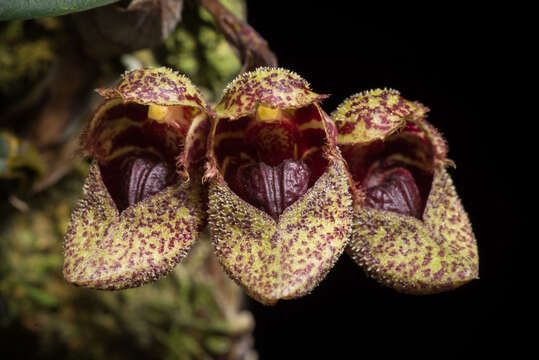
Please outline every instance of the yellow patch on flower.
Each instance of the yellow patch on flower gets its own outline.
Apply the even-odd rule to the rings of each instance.
[[[377,140],[382,140],[406,124],[406,117],[412,114],[416,111],[416,105],[401,97],[398,91],[392,90],[378,89],[370,91],[357,94],[350,97],[343,102],[332,115],[338,132],[337,142],[340,144],[367,144]]]
[[[319,95],[310,90],[309,85],[306,81],[296,74],[286,69],[264,67],[251,72],[242,74],[229,84],[225,90],[222,100],[216,105],[215,110],[218,117],[222,118],[237,119],[241,117],[255,112],[259,104],[276,109],[294,109],[302,107],[321,100],[327,97],[326,95]]]

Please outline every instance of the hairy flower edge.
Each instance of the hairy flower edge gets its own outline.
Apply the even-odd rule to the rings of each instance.
[[[355,94],[343,102],[332,115],[338,131],[338,144],[343,149],[355,195],[355,205],[352,235],[347,252],[364,270],[367,274],[380,282],[401,292],[415,294],[428,294],[451,290],[478,277],[478,254],[476,241],[470,222],[445,167],[453,163],[446,158],[447,148],[445,141],[434,127],[425,120],[428,109],[419,103],[406,100],[395,90],[378,90]],[[384,163],[412,171],[422,193],[423,206],[419,217],[388,211],[381,206],[377,209],[367,206],[369,175],[373,173],[372,168]],[[392,201],[386,197],[384,201]]]
[[[222,100],[215,108],[216,118],[208,139],[208,166],[205,177],[210,180],[209,195],[209,226],[216,253],[226,272],[255,299],[266,304],[273,304],[282,299],[291,299],[306,295],[322,280],[344,250],[348,241],[351,222],[351,200],[344,163],[335,143],[335,126],[317,103],[326,96],[313,93],[306,82],[297,75],[286,70],[273,68],[260,68],[252,72],[241,75],[228,86]],[[279,215],[270,214],[248,202],[241,190],[242,184],[235,186],[233,169],[245,164],[264,163],[275,167],[288,158],[308,164],[310,171],[309,189]]]
[[[125,74],[117,86],[98,90],[106,99],[93,115],[82,138],[83,149],[93,160],[80,203],[72,215],[64,243],[64,278],[76,285],[99,289],[119,289],[139,286],[165,275],[188,253],[205,221],[205,208],[206,188],[201,182],[201,169],[209,122],[209,113],[202,97],[189,80],[165,68],[135,70]]]

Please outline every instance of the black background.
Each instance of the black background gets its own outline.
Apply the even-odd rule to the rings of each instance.
[[[272,308],[248,301],[256,319],[256,346],[262,359],[323,358],[363,358],[374,351],[380,355],[405,350],[418,354],[435,348],[439,352],[460,351],[469,346],[493,350],[510,347],[518,351],[524,312],[519,304],[526,290],[516,284],[523,275],[519,260],[525,251],[520,248],[527,216],[522,205],[530,189],[524,186],[527,144],[522,137],[520,125],[532,119],[519,118],[511,108],[517,108],[510,95],[520,90],[510,88],[507,82],[519,66],[517,35],[510,12],[489,7],[476,10],[452,4],[451,8],[413,8],[382,3],[368,6],[363,2],[296,2],[290,1],[249,1],[248,6],[248,21],[267,41],[278,57],[280,66],[294,71],[309,81],[314,92],[333,94],[322,106],[330,114],[346,97],[360,91],[380,87],[397,88],[406,99],[419,101],[430,107],[429,121],[442,132],[449,145],[449,156],[457,165],[450,173],[471,220],[478,241],[480,260],[480,278],[452,292],[428,296],[402,295],[367,278],[359,268],[344,254],[320,286],[308,296],[297,300],[282,301]]]
[[[372,358],[372,353],[382,359],[393,353],[437,357],[454,351],[459,352],[475,347],[486,355],[490,351],[511,350],[514,354],[525,347],[520,337],[525,333],[536,334],[536,325],[524,305],[534,287],[533,281],[524,286],[518,280],[529,274],[524,271],[523,258],[538,236],[526,236],[525,230],[531,216],[525,205],[534,193],[534,162],[527,160],[534,145],[524,135],[533,131],[530,125],[535,118],[517,116],[517,110],[534,104],[522,101],[526,90],[510,84],[509,80],[523,76],[519,40],[527,34],[513,22],[527,22],[525,18],[505,8],[494,9],[492,3],[478,10],[453,3],[424,7],[350,1],[316,2],[286,0],[248,0],[248,21],[267,41],[278,57],[280,66],[295,71],[309,82],[314,91],[333,95],[322,104],[329,114],[347,97],[357,92],[380,87],[396,88],[407,99],[420,101],[431,109],[429,121],[442,132],[449,145],[449,156],[457,165],[450,173],[471,220],[478,243],[480,260],[480,278],[452,292],[427,296],[414,296],[400,294],[367,278],[356,264],[344,254],[320,285],[309,295],[297,300],[282,301],[270,308],[249,299],[247,305],[256,318],[255,345],[262,360]],[[536,40],[523,46],[534,47]]]

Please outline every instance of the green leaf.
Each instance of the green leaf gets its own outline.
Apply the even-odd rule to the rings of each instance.
[[[119,0],[0,0],[0,21],[15,19],[26,19],[50,16],[56,16],[83,11],[117,2]]]

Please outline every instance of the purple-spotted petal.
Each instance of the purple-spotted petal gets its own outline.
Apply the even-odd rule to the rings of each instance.
[[[416,294],[428,294],[450,290],[478,278],[478,253],[475,238],[467,215],[463,208],[450,178],[445,169],[441,166],[436,169],[431,190],[422,219],[364,207],[355,214],[350,245],[347,251],[358,264],[371,276],[383,284],[402,292]]]
[[[322,280],[338,258],[347,244],[351,220],[351,202],[344,166],[341,161],[337,161],[329,166],[327,170],[307,193],[283,212],[277,222],[270,215],[246,202],[239,197],[224,183],[215,178],[210,185],[209,206],[209,225],[218,258],[228,274],[254,298],[265,304],[272,304],[281,299],[297,298],[307,294]]]
[[[188,171],[193,164],[198,164],[205,156],[207,139],[210,128],[210,118],[207,113],[197,109],[192,109],[194,110],[189,120],[190,122],[189,127],[184,140],[183,150],[177,158],[177,163],[180,173],[185,175],[188,179]]]
[[[319,95],[310,90],[309,85],[306,81],[293,72],[284,69],[278,68],[261,67],[251,72],[245,73],[239,76],[228,85],[224,92],[223,98],[215,108],[218,117],[222,118],[235,119],[251,114],[255,112],[259,104],[273,108],[288,109],[296,109],[322,100],[328,95]]]
[[[166,274],[190,249],[205,221],[205,203],[206,191],[201,182],[201,170],[209,124],[209,118],[203,102],[190,82],[166,69],[142,69],[126,73],[118,86],[100,91],[107,98],[98,108],[89,122],[82,140],[85,153],[94,159],[81,203],[72,216],[65,240],[64,277],[77,285],[100,289],[118,289],[137,286]]]
[[[207,109],[207,105],[201,93],[192,83],[188,78],[165,67],[158,68],[149,68],[133,70],[124,74],[120,83],[113,87],[98,89],[96,90],[99,94],[108,99],[115,98],[122,98],[124,102],[135,102],[139,104],[169,106],[179,105],[199,108],[205,110]]]
[[[317,103],[326,96],[313,93],[304,79],[284,69],[260,68],[255,71],[241,75],[228,86],[222,100],[215,108],[216,118],[210,131],[208,142],[208,166],[205,177],[211,179],[209,201],[209,227],[218,257],[225,270],[254,298],[263,303],[272,304],[281,299],[297,298],[309,293],[324,277],[347,245],[351,220],[351,203],[345,166],[335,143],[335,128],[330,118]]]
[[[377,90],[355,95],[346,100],[333,115],[339,133],[338,141],[350,171],[352,185],[362,196],[357,196],[350,244],[347,251],[368,274],[384,284],[406,293],[427,294],[453,289],[478,277],[478,257],[476,241],[468,217],[461,204],[445,166],[452,163],[446,159],[447,149],[445,141],[434,127],[424,119],[429,109],[419,103],[408,101],[392,90]]]
[[[102,179],[99,167],[94,161],[84,187],[84,195],[77,208],[73,213],[65,238],[63,275],[68,281],[80,286],[98,289],[118,289],[136,287],[165,275],[186,255],[197,238],[204,214],[201,192],[200,177],[187,182],[180,179],[160,192],[137,203],[119,212]]]
[[[418,105],[403,98],[398,91],[385,89],[376,89],[351,96],[342,103],[332,115],[338,132],[337,141],[339,145],[352,144],[367,144],[377,140],[382,140],[404,126],[408,117],[410,117],[420,111]]]

